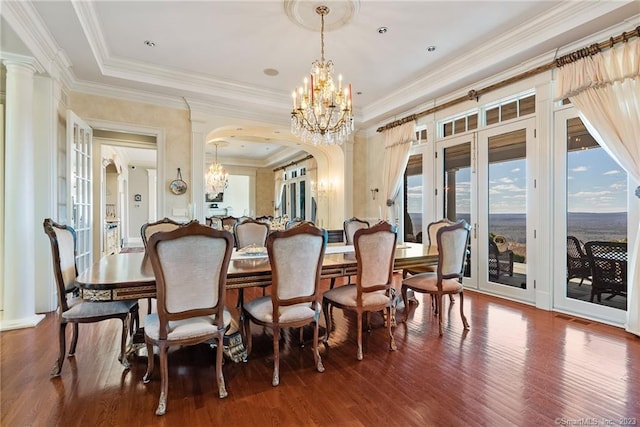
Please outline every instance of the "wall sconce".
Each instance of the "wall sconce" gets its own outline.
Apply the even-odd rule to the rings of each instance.
[[[330,181],[327,182],[323,180],[319,181],[321,182],[314,183],[312,180],[311,185],[312,189],[312,193],[315,194],[318,200],[325,199],[329,197],[333,191],[333,183]]]
[[[375,200],[376,200],[376,195],[379,191],[379,189],[377,188],[371,188],[370,190],[372,195],[372,199]]]

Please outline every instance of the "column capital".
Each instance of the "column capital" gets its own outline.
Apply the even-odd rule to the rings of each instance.
[[[26,56],[3,52],[0,52],[0,59],[3,65],[8,69],[11,67],[21,68],[25,70],[30,70],[34,73],[44,73],[45,70],[36,59],[32,57]]]

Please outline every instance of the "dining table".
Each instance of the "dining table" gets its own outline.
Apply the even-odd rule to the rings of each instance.
[[[75,282],[82,299],[93,301],[110,301],[142,299],[156,296],[155,276],[150,261],[145,252],[132,252],[106,255],[78,275]],[[227,289],[241,289],[260,286],[267,286],[271,284],[271,269],[266,251],[248,253],[234,248],[227,272]],[[357,275],[357,263],[354,245],[327,244],[322,264],[321,279],[327,279]],[[405,242],[397,244],[394,260],[394,270],[400,270],[438,264],[438,251],[436,246],[425,245],[418,243]],[[228,337],[230,355],[233,361],[246,360],[246,355],[239,333]]]

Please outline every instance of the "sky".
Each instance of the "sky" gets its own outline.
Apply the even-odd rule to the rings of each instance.
[[[593,212],[602,213],[627,211],[627,174],[601,147],[592,149],[569,152],[567,158],[567,206],[569,212]],[[489,172],[489,199],[490,213],[525,213],[526,203],[526,160],[514,160],[500,163],[492,163]],[[469,213],[471,192],[470,168],[458,170],[456,177],[457,213]],[[419,212],[421,208],[421,186],[420,179],[409,179],[408,186],[409,199],[408,204],[409,212]]]

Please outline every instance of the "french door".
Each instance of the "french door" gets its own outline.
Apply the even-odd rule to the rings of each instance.
[[[93,203],[92,180],[92,128],[71,111],[67,110],[67,180],[68,184],[67,193],[67,206],[69,210],[66,215],[77,234],[76,263],[79,273],[83,271],[93,263]]]
[[[437,172],[438,212],[451,220],[464,219],[472,225],[471,239],[465,274],[464,286],[526,302],[535,302],[534,283],[529,272],[535,256],[535,245],[536,221],[528,213],[535,198],[535,153],[534,118],[529,118],[438,142],[437,147],[438,168]]]
[[[475,147],[476,133],[470,133],[459,137],[450,138],[437,144],[436,191],[437,200],[435,220],[446,218],[452,221],[465,220],[472,226],[469,249],[464,274],[464,287],[477,288],[477,267],[478,263],[477,234],[476,226],[477,222],[477,178],[475,161],[476,157]]]
[[[574,107],[555,112],[555,138],[554,157],[557,161],[555,165],[554,222],[557,226],[553,241],[556,252],[554,268],[554,308],[614,324],[621,325],[625,323],[627,298],[620,295],[603,294],[599,301],[597,297],[591,298],[592,282],[590,268],[582,269],[570,254],[584,250],[587,241],[628,241],[628,216],[633,213],[628,211],[628,178],[626,173],[591,136]]]

